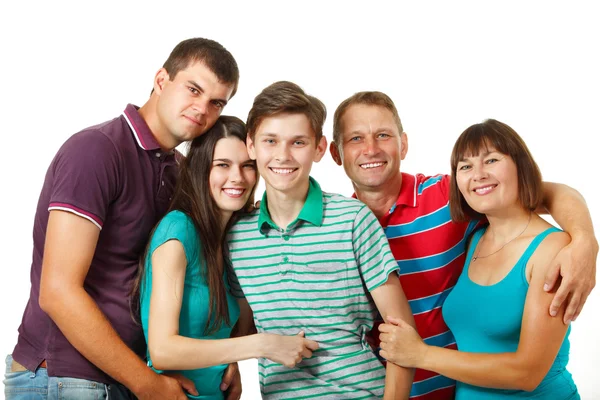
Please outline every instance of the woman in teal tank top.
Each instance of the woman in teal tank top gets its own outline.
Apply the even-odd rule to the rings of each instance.
[[[487,120],[466,129],[455,143],[451,159],[452,169],[450,203],[452,218],[456,221],[474,217],[487,218],[489,225],[476,231],[471,239],[463,272],[442,307],[445,321],[455,337],[458,351],[426,345],[410,325],[398,320],[381,326],[381,355],[399,365],[430,370],[457,380],[456,400],[492,400],[514,398],[529,398],[559,400],[580,398],[571,375],[566,369],[569,356],[569,326],[563,323],[564,305],[556,318],[547,313],[554,294],[543,290],[544,280],[552,259],[570,240],[568,235],[550,225],[534,212],[541,206],[542,192],[541,173],[524,142],[512,128],[496,120]]]
[[[195,399],[209,399],[238,398],[242,388],[233,384],[229,394],[221,390],[222,377],[228,364],[251,358],[264,357],[285,365],[293,365],[304,357],[310,357],[318,344],[299,335],[289,337],[270,334],[256,334],[247,336],[253,328],[252,314],[228,262],[224,243],[226,232],[238,212],[252,206],[257,177],[255,162],[249,158],[246,148],[246,125],[236,117],[221,116],[210,130],[191,142],[187,156],[181,161],[178,181],[169,211],[152,232],[138,280],[141,321],[148,347],[148,365],[160,373],[165,370],[178,372],[193,382],[197,393],[189,393],[187,397]]]

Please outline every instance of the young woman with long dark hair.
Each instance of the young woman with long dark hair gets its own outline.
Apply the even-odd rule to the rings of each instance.
[[[232,329],[238,321],[237,334],[247,334],[252,324],[251,311],[229,267],[224,240],[227,230],[238,212],[251,206],[257,179],[256,163],[249,158],[246,148],[246,125],[236,117],[222,116],[208,132],[191,142],[187,156],[181,162],[179,179],[169,211],[153,231],[142,265],[139,284],[141,320],[148,345],[148,364],[157,370],[178,371],[193,381],[199,394],[189,398],[220,399],[224,397],[220,385],[227,364],[250,358],[265,357],[283,364],[294,364],[300,357],[310,357],[317,344],[302,337],[259,334],[232,338]]]

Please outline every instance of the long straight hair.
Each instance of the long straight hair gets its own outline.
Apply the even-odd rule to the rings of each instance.
[[[191,220],[199,236],[199,245],[202,251],[199,257],[201,272],[209,289],[209,306],[207,323],[205,327],[205,334],[210,334],[218,331],[223,324],[231,325],[229,314],[224,277],[224,261],[227,256],[226,233],[237,216],[250,208],[254,200],[255,185],[244,208],[233,215],[225,228],[221,219],[221,211],[211,193],[209,182],[215,148],[218,141],[224,138],[236,138],[246,144],[246,128],[244,123],[238,118],[231,116],[221,116],[211,129],[190,143],[187,155],[181,162],[179,166],[179,174],[169,211],[177,210],[186,214]],[[138,296],[143,277],[146,260],[149,256],[149,242],[140,263],[140,267],[133,293]],[[150,237],[154,234],[155,227]]]

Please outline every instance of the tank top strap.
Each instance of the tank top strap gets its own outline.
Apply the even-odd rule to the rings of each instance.
[[[481,238],[487,229],[488,225],[486,225],[479,228],[473,232],[469,245],[465,262],[465,268],[463,268],[464,271],[468,270],[476,247]]]
[[[560,232],[561,230],[555,227],[551,227],[536,235],[528,246],[517,262],[517,264],[519,267],[521,277],[527,282],[525,273],[525,269],[528,262],[531,257],[536,250],[544,239],[550,234],[556,232]]]

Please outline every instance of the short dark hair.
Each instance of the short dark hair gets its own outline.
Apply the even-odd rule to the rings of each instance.
[[[232,98],[237,90],[239,79],[239,71],[237,63],[231,53],[216,41],[204,38],[191,38],[181,42],[174,48],[163,66],[169,75],[170,80],[174,79],[178,72],[186,68],[193,62],[201,62],[215,74],[221,83],[230,84],[234,87],[231,96]]]
[[[296,84],[288,81],[280,81],[274,83],[262,90],[260,94],[255,97],[252,108],[249,112],[247,120],[247,128],[249,137],[253,140],[260,123],[267,117],[279,114],[287,113],[294,114],[302,114],[307,117],[315,134],[317,145],[323,136],[323,127],[326,117],[326,107],[319,99],[313,96],[306,94],[302,88]]]
[[[490,147],[501,153],[511,157],[517,168],[518,192],[518,200],[524,208],[534,211],[543,201],[542,175],[539,168],[522,138],[510,126],[493,119],[487,119],[481,123],[475,124],[467,128],[459,137],[454,146],[451,157],[450,211],[452,219],[456,221],[464,221],[470,218],[480,218],[484,216],[470,207],[458,189],[456,177],[458,163],[467,156],[477,155],[481,150]]]
[[[342,125],[341,121],[344,114],[349,107],[355,104],[360,104],[374,106],[379,106],[389,110],[393,116],[399,131],[399,135],[403,133],[403,127],[397,110],[391,98],[384,93],[377,91],[365,91],[361,92],[358,92],[343,101],[337,108],[334,114],[333,129],[333,142],[339,146],[342,133]]]

